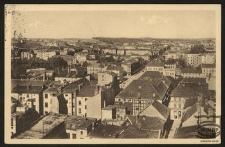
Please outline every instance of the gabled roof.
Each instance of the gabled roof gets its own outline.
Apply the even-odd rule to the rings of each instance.
[[[137,127],[138,126],[131,125],[123,131],[119,136],[119,138],[149,138],[149,135],[147,131],[146,130],[142,130]]]
[[[136,116],[133,116],[129,115],[128,117],[132,124],[132,125],[136,125],[139,128],[145,130],[161,130],[163,128],[164,124],[167,121],[163,119],[158,118],[160,117],[155,117],[141,116],[137,116],[137,122],[136,120]]]
[[[175,135],[174,134],[174,138],[190,138],[188,139],[193,138],[198,138],[196,135],[198,127],[197,125],[193,125],[195,126],[182,127],[178,128],[178,129]]]
[[[208,96],[208,84],[204,83],[200,85],[197,84],[199,83],[184,83],[186,84],[181,84],[174,89],[171,95],[171,97],[194,97],[198,95],[199,93],[203,93],[206,96]]]
[[[159,117],[161,119],[167,120],[167,117],[168,119],[170,113],[170,109],[164,105],[158,102],[159,101],[155,101],[152,103],[153,104],[149,106],[145,109],[139,114],[140,116],[155,117]]]
[[[194,105],[198,100],[198,99],[196,96],[195,98],[191,98],[185,99],[184,108],[185,109],[189,107]]]

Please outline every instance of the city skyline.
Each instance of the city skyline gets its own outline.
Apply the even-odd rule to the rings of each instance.
[[[181,10],[164,10],[154,11],[156,10],[149,11],[145,10],[141,11],[115,11],[109,10],[111,11],[20,11],[12,17],[12,36],[15,30],[17,34],[21,33],[24,37],[31,38],[84,38],[103,37],[122,38],[120,37],[129,38],[198,38],[215,38],[215,12],[208,10],[197,10],[193,11]]]

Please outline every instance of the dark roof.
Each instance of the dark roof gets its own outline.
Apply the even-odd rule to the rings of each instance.
[[[83,129],[84,129],[91,125],[94,120],[95,119],[88,119],[87,117],[87,119],[83,117],[79,116],[70,116],[66,118],[65,121],[65,125],[66,129],[72,130]]]
[[[113,66],[109,65],[106,70],[113,70],[122,71],[124,69],[120,66]]]
[[[174,138],[196,138],[197,140],[198,137],[196,135],[198,127],[196,124],[195,126],[191,126],[178,128],[177,132],[175,133]]]
[[[119,134],[123,131],[123,127],[119,126],[109,125],[99,124],[95,129],[88,134],[89,137],[94,138],[117,138]]]
[[[38,80],[34,81],[36,80],[22,79],[23,80],[19,79],[12,79],[11,81],[12,87],[15,87],[16,85],[21,86],[26,86],[31,84],[33,86],[41,86],[50,84],[51,81],[47,80],[43,81],[44,80]]]
[[[125,129],[119,136],[119,138],[127,138],[125,139],[130,138],[149,138],[149,135],[147,131],[146,130],[142,130],[137,127],[133,125],[131,125]]]
[[[202,73],[202,69],[181,69],[181,73]]]
[[[186,99],[184,105],[184,109],[185,109],[189,107],[194,105],[198,100],[198,98],[196,97],[194,98],[190,98]]]
[[[113,104],[115,105],[109,105],[106,107],[102,108],[102,110],[110,110],[115,108],[119,108],[124,109],[127,107],[123,105],[117,105]]]
[[[166,119],[168,118],[170,113],[170,109],[164,105],[158,102],[159,101],[154,101],[152,104],[153,107]]]
[[[180,82],[183,83],[196,83],[201,82],[202,83],[206,83],[206,78],[185,78]]]
[[[182,118],[181,123],[185,122],[185,121],[193,115],[197,110],[197,103],[195,104],[187,110]],[[197,119],[196,118],[196,120],[197,120]]]
[[[215,68],[217,66],[214,64],[202,64],[202,66],[200,67],[205,68]]]
[[[12,93],[30,93],[39,94],[42,90],[43,89],[42,86],[30,86],[29,90],[27,87],[29,86],[19,86],[14,88],[13,87]]]
[[[60,77],[71,78],[76,78],[77,76],[77,75],[75,71],[71,71],[69,74],[68,71],[63,71],[58,74],[56,74],[56,77]]]
[[[159,79],[163,78],[163,75],[159,73],[161,72],[156,71],[148,71],[144,72],[144,74],[140,77],[149,77],[153,79],[159,78]]]
[[[72,83],[68,85],[64,88],[63,89],[63,93],[68,93],[76,91],[79,87],[79,85],[78,84],[74,84],[74,82],[72,85]]]
[[[55,94],[59,92],[59,89],[54,87],[49,87],[45,90],[43,91],[46,93],[55,93]]]
[[[181,84],[173,90],[172,95],[171,93],[171,97],[194,97],[198,95],[199,93],[203,93],[206,97],[208,94],[208,84],[204,83],[205,84],[198,85],[198,83],[184,83],[186,84]]]
[[[166,121],[157,117],[152,117],[142,116],[138,116],[137,121],[136,123],[136,116],[132,116],[130,115],[127,117],[131,120],[132,124],[132,125],[136,125],[139,128],[146,130],[161,130],[163,127],[165,122]]]
[[[93,97],[95,94],[95,88],[97,87],[89,85],[84,85],[86,86],[81,87],[80,91],[78,92],[77,97]]]
[[[82,124],[77,127],[77,129],[85,129],[90,126],[92,125],[93,121],[91,120],[85,120]]]
[[[158,67],[164,67],[164,63],[158,62],[151,62],[153,63],[149,63],[145,66]]]

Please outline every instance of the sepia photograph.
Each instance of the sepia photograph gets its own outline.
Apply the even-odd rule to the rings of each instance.
[[[37,4],[5,4],[5,95],[4,99],[5,121],[5,143],[10,144],[221,144],[221,5],[211,4],[206,5],[202,4],[188,5],[163,4],[155,5],[151,4],[119,5],[97,5],[91,4],[87,5],[69,4],[65,5]]]

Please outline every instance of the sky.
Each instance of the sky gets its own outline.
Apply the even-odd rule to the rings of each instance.
[[[216,35],[215,30],[215,12],[212,10],[194,10],[190,11],[186,10],[150,10],[136,11],[132,10],[126,11],[113,11],[115,10],[105,11],[100,11],[21,11],[12,16],[12,35],[16,30],[16,34],[22,33],[23,36],[29,38],[81,38],[104,37],[122,37],[137,38],[141,37],[162,38],[215,38]]]

